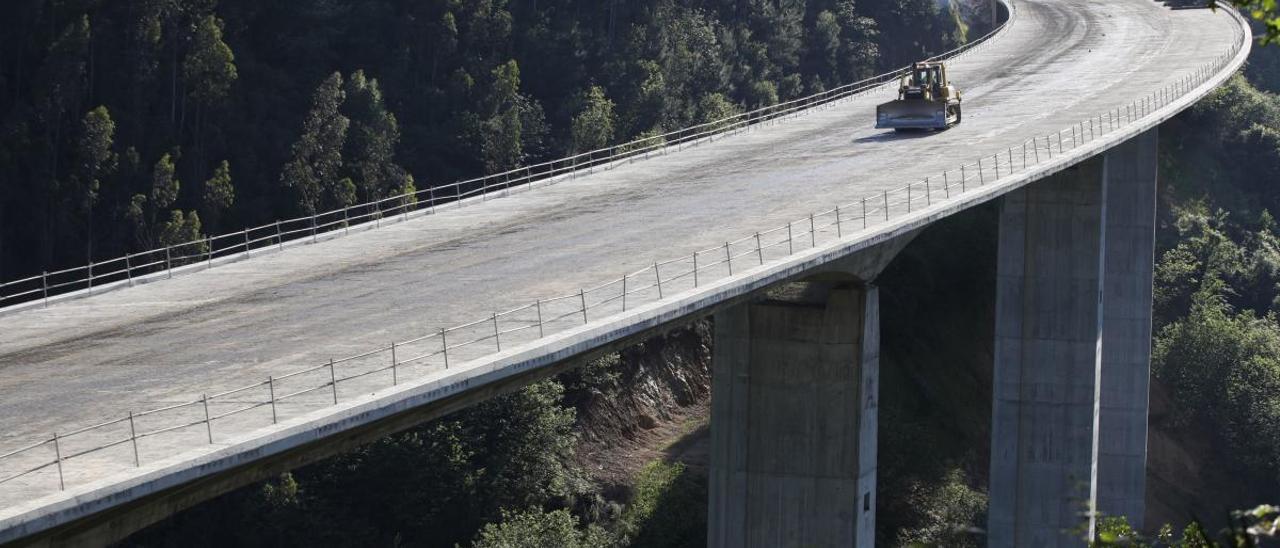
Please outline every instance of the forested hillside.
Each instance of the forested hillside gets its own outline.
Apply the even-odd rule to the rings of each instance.
[[[677,128],[849,82],[956,44],[966,28],[933,0],[529,0],[517,2],[502,0],[10,0],[0,5],[0,281],[165,244],[455,180]]]

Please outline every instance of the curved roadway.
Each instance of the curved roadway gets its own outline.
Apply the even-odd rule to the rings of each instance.
[[[60,431],[230,388],[472,320],[545,297],[572,293],[662,260],[703,249],[953,168],[1126,104],[1180,78],[1224,52],[1233,43],[1239,24],[1226,14],[1197,9],[1175,10],[1149,0],[1019,0],[1017,21],[983,49],[951,62],[949,73],[964,94],[965,122],[946,132],[902,136],[873,128],[874,105],[892,97],[889,87],[754,130],[523,193],[311,245],[299,246],[185,276],[0,316],[0,453]],[[0,487],[0,512],[48,491],[50,476]],[[98,479],[103,470],[68,468],[69,483]],[[144,459],[173,454],[179,447],[158,443],[142,449]],[[185,443],[201,443],[206,432],[197,429]],[[12,471],[0,462],[0,478]]]

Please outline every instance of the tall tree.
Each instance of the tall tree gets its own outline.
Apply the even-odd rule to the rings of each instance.
[[[86,213],[85,221],[87,234],[85,240],[87,260],[91,261],[93,257],[94,229],[94,206],[98,200],[101,178],[112,174],[118,165],[118,156],[112,149],[115,131],[115,124],[106,106],[99,106],[87,113],[81,123],[81,131],[77,142],[75,171],[74,178],[77,183],[81,202],[76,208]]]
[[[519,165],[523,158],[521,135],[523,131],[521,114],[519,108],[520,71],[516,61],[510,60],[492,70],[492,86],[487,102],[487,118],[481,124],[481,146],[486,172],[493,173],[513,169]]]
[[[579,112],[573,119],[571,131],[573,150],[579,153],[599,149],[608,145],[613,140],[615,122],[614,103],[606,97],[603,89],[598,86],[590,86],[583,97],[583,103]]]
[[[41,254],[45,265],[50,262],[59,230],[56,222],[59,218],[57,207],[62,190],[65,152],[63,148],[64,132],[74,128],[68,121],[67,113],[78,108],[87,85],[86,76],[89,43],[91,36],[88,16],[80,16],[65,27],[51,45],[47,57],[36,78],[33,96],[36,102],[32,130],[41,132],[38,138],[39,146],[34,147],[42,161],[36,171],[38,180],[43,188],[41,222]]]
[[[233,51],[222,39],[223,21],[210,13],[199,19],[195,27],[190,48],[183,63],[183,79],[191,97],[196,102],[193,151],[195,168],[202,169],[204,161],[204,131],[205,119],[210,108],[224,101],[238,75]]]
[[[327,194],[338,205],[347,205],[353,202],[351,180],[342,177],[343,158],[342,152],[350,122],[340,111],[345,95],[341,73],[334,72],[321,83],[312,96],[312,105],[304,120],[302,134],[292,147],[292,158],[284,167],[280,179],[282,185],[296,190],[299,196],[298,206],[307,214],[315,214]]]
[[[211,177],[203,183],[202,207],[206,214],[206,218],[216,219],[235,202],[235,189],[232,182],[228,160],[222,160],[215,169]]]
[[[211,13],[200,19],[195,28],[192,45],[183,63],[183,76],[186,82],[191,88],[190,94],[200,105],[211,105],[225,98],[238,76],[234,55],[231,49],[223,40],[223,21]]]
[[[367,78],[363,70],[357,70],[346,81],[345,90],[346,99],[343,110],[348,114],[351,121],[345,155],[347,167],[365,201],[376,200],[402,191],[407,173],[395,161],[395,149],[400,139],[399,125],[395,116],[387,108],[377,79]]]

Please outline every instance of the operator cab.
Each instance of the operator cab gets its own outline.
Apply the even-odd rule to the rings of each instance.
[[[933,63],[916,63],[910,73],[902,78],[900,89],[900,95],[902,99],[917,99],[932,100],[936,97],[944,95],[943,86],[946,81],[944,65]]]

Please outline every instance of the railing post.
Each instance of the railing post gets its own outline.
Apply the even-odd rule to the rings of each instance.
[[[907,186],[907,205],[908,213],[912,212],[912,191],[913,183],[909,183]]]
[[[398,368],[396,352],[396,343],[394,340],[391,344],[392,371],[393,373],[393,386],[398,385]]]
[[[47,271],[42,271],[41,279],[42,281],[42,295],[44,303],[44,307],[48,307],[48,283],[47,279],[48,275]]]
[[[813,212],[809,216],[810,224],[811,244],[811,248],[816,246],[816,231]]]
[[[587,307],[585,300],[585,289],[580,288],[580,299],[581,309],[584,321],[584,325],[588,323]]]
[[[999,171],[999,167],[998,154],[993,154],[993,166],[995,173],[995,179],[998,180],[1000,176]]]
[[[331,382],[333,401],[336,406],[338,402],[337,386],[336,377],[335,366],[333,358],[330,358],[329,364],[329,369],[331,378]]]
[[[276,232],[276,237],[278,245],[278,249],[281,250],[283,249],[283,242],[280,221],[276,220],[275,224]]]
[[[167,278],[171,279],[172,275],[171,246],[165,248],[165,260],[166,266]]]
[[[343,216],[344,224],[343,222],[344,230],[344,234],[349,234],[349,227],[350,227],[349,223],[348,210],[349,206],[344,204],[343,211]]]
[[[726,256],[726,260],[729,274],[729,277],[733,275],[732,263],[732,259],[729,242],[726,242],[724,246]]]
[[[204,411],[206,428],[209,442],[211,445],[213,442],[212,429],[210,415],[208,407],[208,397],[207,393],[202,395],[202,402]]]
[[[249,257],[250,253],[249,229],[246,227],[243,232],[243,237],[245,248],[244,255],[245,259]]]
[[[861,199],[861,204],[862,216],[861,214],[863,229],[866,229],[868,224],[866,199],[865,197]]]
[[[139,448],[138,450],[136,431],[134,416],[133,412],[129,410],[130,438],[135,458],[135,466],[139,468],[140,464]]]
[[[446,371],[449,367],[449,361],[447,351],[447,346],[446,329],[442,328],[439,331],[442,344],[442,352],[444,359],[444,363]]]
[[[885,220],[888,221],[890,217],[889,212],[889,205],[888,192],[887,190],[883,192],[883,197],[885,209]]]
[[[950,196],[949,189],[949,180],[947,174],[947,170],[944,169],[943,175],[944,181],[944,197],[949,200]],[[1025,151],[1025,144],[1024,149]]]
[[[273,424],[278,424],[278,419],[274,386],[274,377],[270,375],[268,380],[269,388],[269,395],[272,414]]]
[[[756,231],[755,236],[755,241],[757,245],[757,251],[759,264],[763,266],[763,257],[761,241],[760,233]],[[837,219],[838,217],[838,211],[837,213]]]
[[[926,190],[926,203],[927,207],[931,205],[931,192],[930,177],[927,176],[925,180]]]
[[[544,327],[542,314],[541,303],[539,298],[535,303],[537,314],[538,325],[539,333],[539,338],[544,338]]]
[[[429,198],[428,196],[429,206],[429,213],[434,214],[436,206],[436,200],[434,194],[434,186],[429,186],[428,189]]]
[[[317,239],[317,227],[316,216],[313,214],[310,219],[311,223],[311,227],[312,243],[316,243]]]
[[[60,491],[65,491],[65,482],[62,462],[63,460],[61,454],[58,434],[55,432],[53,435],[53,442],[55,450],[55,455],[60,487]]]
[[[501,352],[500,336],[500,332],[496,312],[492,316],[492,322],[494,330],[495,342],[497,352]]]
[[[124,257],[126,265],[126,273],[128,284],[131,288],[133,285],[131,269],[131,263],[130,256],[127,252]]]
[[[659,266],[655,261],[654,266],[655,278],[659,296],[659,300],[663,299],[663,292],[661,284],[660,271]]]
[[[697,251],[695,250],[692,255],[693,261],[693,273],[695,288],[699,287],[699,276],[697,260]]]
[[[978,161],[978,166],[980,182],[980,186],[985,185],[984,170],[982,164],[982,158],[980,157]]]
[[[792,222],[789,221],[787,227],[787,232],[788,236],[787,240],[788,246],[788,255],[792,255],[794,253],[793,244],[792,226]]]
[[[622,304],[622,308],[625,313],[626,309],[626,305],[627,285],[628,274],[624,274],[622,278],[622,292],[621,296]]]
[[[961,183],[961,193],[964,193],[966,188],[965,185],[966,179],[967,177],[964,164],[962,164],[960,168],[962,178]]]
[[[206,251],[207,257],[207,268],[211,268],[214,249],[213,248],[210,237],[206,237],[205,240]]]
[[[840,239],[842,238],[842,228],[841,224],[842,222],[840,212],[840,207],[836,206],[835,210],[835,214],[837,231],[837,238]],[[759,248],[759,243],[758,232],[757,235],[757,243]]]
[[[88,285],[88,291],[89,295],[92,295],[93,281],[93,268],[94,264],[91,258],[88,265],[88,277],[87,281]]]

